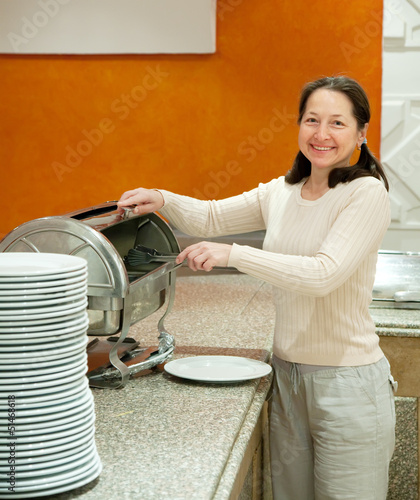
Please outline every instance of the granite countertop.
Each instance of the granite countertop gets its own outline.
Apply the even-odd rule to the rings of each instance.
[[[378,335],[383,336],[416,337],[420,337],[420,309],[386,308],[373,306],[370,309],[371,315],[376,325],[376,331]]]
[[[118,498],[150,500],[166,498],[173,500],[228,499],[248,443],[256,424],[271,383],[271,376],[236,384],[207,384],[179,379],[157,369],[128,382],[121,390],[93,389],[96,415],[96,442],[104,469],[98,479],[82,488],[50,497],[59,500],[78,498],[89,500]],[[212,354],[239,355],[268,361],[270,355],[275,314],[271,296],[271,286],[249,276],[238,274],[200,275],[177,277],[174,308],[165,322],[166,329],[176,337],[175,359],[184,356]],[[397,310],[371,307],[371,312],[379,335],[420,336],[420,310]],[[157,323],[164,311],[160,310],[131,327],[129,335],[145,346],[157,345]]]
[[[158,370],[154,370],[130,381],[122,390],[94,389],[96,420],[96,443],[103,466],[102,474],[93,482],[81,488],[49,497],[56,499],[109,499],[120,498],[149,500],[167,498],[173,500],[225,499],[229,497],[249,440],[254,429],[271,384],[271,375],[255,380],[232,384],[208,384],[178,379]],[[181,277],[177,279],[174,306],[164,325],[176,338],[176,358],[200,354],[238,355],[268,361],[271,349],[274,320],[274,310],[271,299],[271,287],[251,277],[236,274],[228,275]],[[130,328],[129,336],[138,340],[145,346],[157,345],[157,323],[164,311],[160,310]]]

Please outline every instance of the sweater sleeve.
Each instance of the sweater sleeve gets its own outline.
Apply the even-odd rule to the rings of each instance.
[[[234,267],[243,272],[264,280],[278,287],[301,294],[322,297],[327,295],[344,283],[370,253],[378,250],[390,221],[390,210],[388,193],[380,182],[372,178],[357,187],[351,194],[331,227],[327,236],[314,256],[286,255],[234,244],[229,259],[228,266]]]
[[[176,227],[185,233],[194,236],[206,238],[218,236],[243,233],[265,229],[265,222],[262,208],[269,184],[260,184],[257,188],[243,194],[217,201],[213,200],[206,201],[176,194],[163,190],[159,190],[164,198],[164,206],[159,212]]]

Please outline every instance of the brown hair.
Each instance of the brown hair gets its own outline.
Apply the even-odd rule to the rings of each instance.
[[[353,114],[357,121],[358,129],[362,130],[366,123],[369,123],[371,115],[369,101],[365,92],[358,82],[350,78],[343,76],[337,76],[335,77],[326,77],[306,84],[302,90],[299,105],[299,109],[298,124],[300,125],[309,98],[313,92],[321,88],[325,88],[329,90],[340,92],[347,96],[351,101],[353,109]],[[382,181],[388,191],[389,185],[383,167],[370,151],[366,143],[363,143],[358,161],[355,165],[344,167],[339,167],[332,170],[329,175],[328,182],[329,187],[333,188],[339,183],[349,182],[357,178],[367,176],[372,176]],[[304,178],[309,176],[311,172],[311,165],[309,160],[299,151],[289,172],[286,174],[285,179],[289,184],[295,184],[299,182]]]

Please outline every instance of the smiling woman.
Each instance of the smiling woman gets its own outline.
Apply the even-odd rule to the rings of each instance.
[[[389,462],[393,453],[395,417],[390,367],[379,345],[379,339],[369,312],[379,247],[390,221],[390,209],[386,178],[380,164],[372,155],[364,142],[370,118],[369,104],[362,88],[355,80],[344,77],[331,77],[315,81],[304,87],[299,108],[299,153],[290,172],[239,195],[219,200],[204,201],[162,190],[135,189],[124,193],[119,202],[120,208],[134,204],[138,214],[157,209],[176,227],[185,233],[204,238],[265,230],[263,249],[236,244],[230,245],[204,241],[187,247],[178,256],[178,263],[185,259],[192,270],[211,271],[214,266],[232,267],[273,285],[276,316],[273,349],[274,382],[270,414],[270,443],[272,482],[275,499],[358,498],[365,500],[386,500]],[[357,165],[350,166],[350,159],[356,147],[362,147]],[[284,464],[284,449],[292,450],[293,459]]]

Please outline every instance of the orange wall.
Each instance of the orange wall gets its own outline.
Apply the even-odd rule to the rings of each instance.
[[[62,213],[118,198],[123,191],[139,186],[163,188],[200,197],[218,198],[236,194],[286,172],[297,150],[296,108],[300,89],[306,81],[325,75],[344,73],[359,80],[367,90],[371,100],[373,116],[368,136],[371,149],[378,154],[380,133],[382,28],[382,0],[343,2],[327,0],[319,2],[272,0],[218,0],[217,53],[212,55],[102,56],[0,56],[0,146],[2,175],[0,236],[27,220]]]

